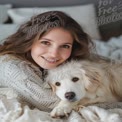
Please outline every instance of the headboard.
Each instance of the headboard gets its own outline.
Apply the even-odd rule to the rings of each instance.
[[[14,6],[12,7],[42,7],[57,6],[68,6],[75,5],[84,4],[93,3],[97,3],[97,0],[0,0],[0,4],[3,4],[10,3]]]
[[[118,36],[122,34],[122,0],[0,0],[0,4],[5,4],[9,3],[12,4],[13,8],[30,7],[49,7],[54,6],[52,7],[59,6],[67,6],[82,5],[91,3],[95,5],[96,12],[98,23],[99,30],[103,40],[107,40],[111,37],[114,36]]]

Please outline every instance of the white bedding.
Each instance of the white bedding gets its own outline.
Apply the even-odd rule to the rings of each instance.
[[[113,59],[118,59],[116,60],[121,61],[122,59],[122,35],[118,37],[114,37],[110,38],[107,42],[105,42],[98,40],[93,40],[96,45],[96,47],[97,53],[103,56]]]
[[[19,26],[18,24],[0,24],[0,44],[2,44],[5,38],[6,38],[10,35],[14,33],[15,33]]]
[[[73,111],[71,114],[68,118],[64,119],[54,119],[50,117],[49,113],[41,111],[37,109],[30,109],[28,105],[24,105],[17,100],[17,95],[12,89],[4,88],[0,88],[0,122],[122,122],[122,109],[118,108],[110,109],[106,110],[102,108],[95,106],[91,106],[80,109],[80,113]]]

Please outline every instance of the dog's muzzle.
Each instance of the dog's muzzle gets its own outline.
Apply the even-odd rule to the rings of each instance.
[[[76,95],[74,92],[66,92],[65,94],[65,98],[69,100],[70,101],[74,101],[74,99]]]

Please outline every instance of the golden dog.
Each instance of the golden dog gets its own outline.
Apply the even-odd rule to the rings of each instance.
[[[86,105],[95,103],[108,102],[122,101],[122,64],[118,63],[114,63],[102,62],[103,63],[98,62],[94,62],[86,60],[84,61],[71,61],[64,64],[54,69],[49,70],[48,73],[46,80],[51,86],[53,90],[56,94],[61,100],[61,102],[52,110],[51,115],[53,117],[58,117],[63,116],[69,114],[72,110],[76,108],[80,105]]]

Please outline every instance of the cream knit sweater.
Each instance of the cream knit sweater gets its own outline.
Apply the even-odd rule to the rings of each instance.
[[[38,109],[46,111],[50,111],[59,101],[59,99],[55,96],[52,94],[51,89],[43,87],[45,86],[45,82],[43,82],[42,77],[42,73],[39,69],[39,68],[31,64],[30,62],[24,61],[11,55],[7,54],[5,55],[0,56],[0,87],[8,87],[14,89],[17,93],[19,97],[22,101],[26,102],[31,105],[38,108]]]

